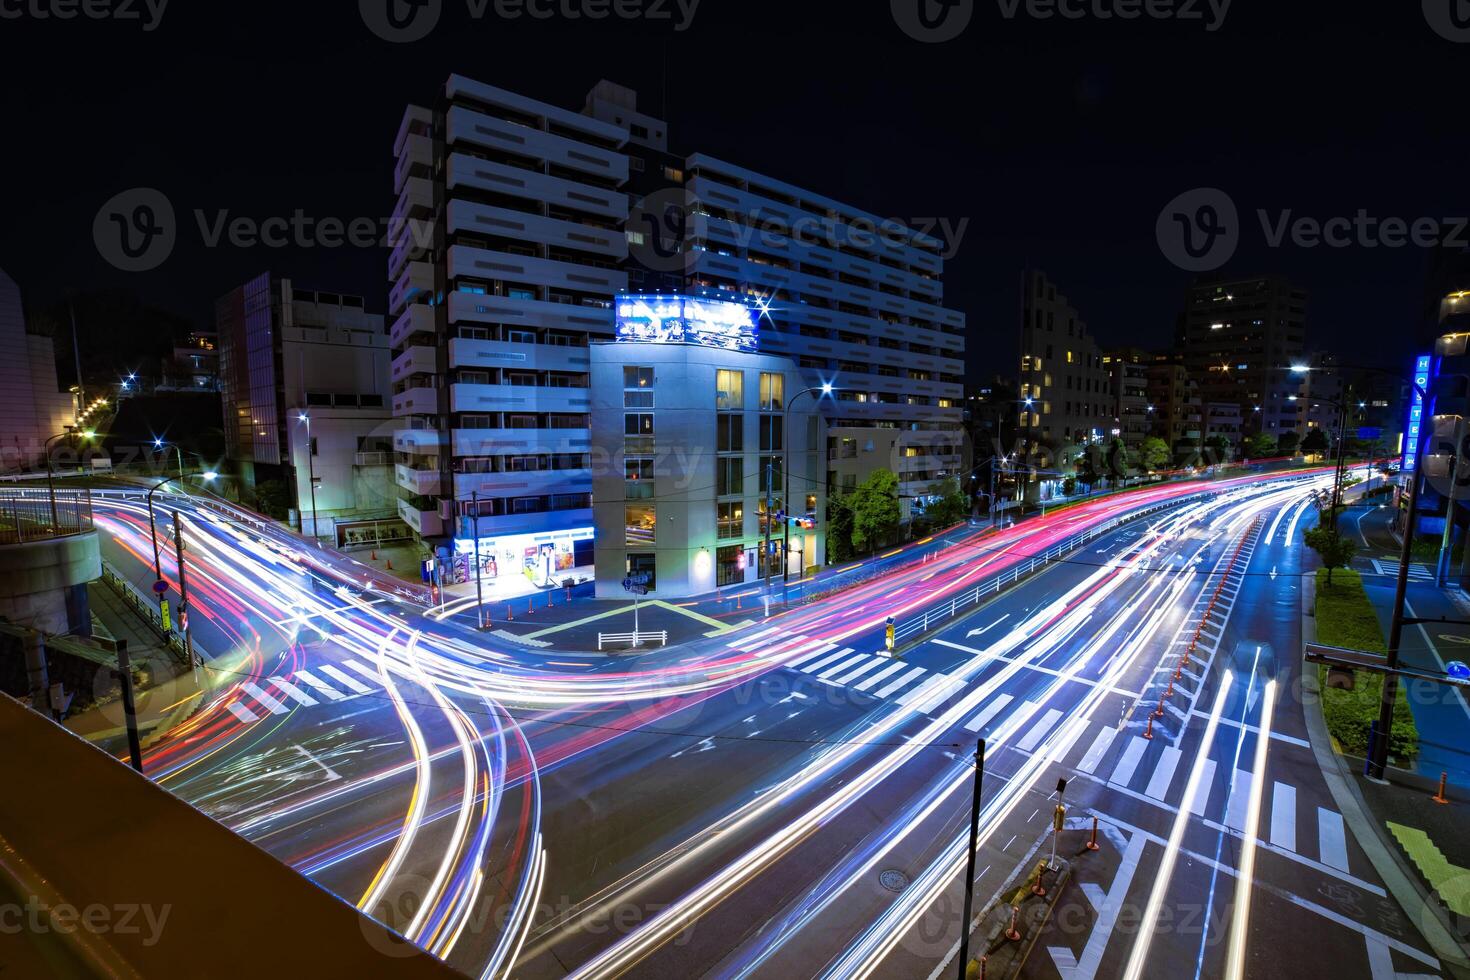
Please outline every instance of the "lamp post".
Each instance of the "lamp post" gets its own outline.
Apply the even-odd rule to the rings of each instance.
[[[146,503],[149,515],[150,537],[153,553],[155,577],[155,593],[160,604],[160,616],[162,617],[165,599],[166,585],[161,572],[160,550],[157,535],[153,494],[176,478],[171,476],[155,484],[146,494]],[[178,513],[175,509],[176,552],[182,591],[183,579],[182,551],[179,541],[177,519]],[[207,482],[213,482],[219,475],[213,471],[205,471],[199,475]],[[180,612],[182,616],[186,608],[181,603]],[[178,478],[182,482],[182,476]]]
[[[791,507],[790,488],[789,446],[790,442],[789,435],[784,429],[792,405],[802,396],[811,393],[820,393],[821,397],[829,396],[836,390],[831,383],[824,383],[819,386],[805,388],[797,392],[787,401],[782,421],[783,427],[782,441],[784,486],[783,497],[783,508],[789,511]],[[789,512],[783,528],[783,585],[789,582]],[[767,517],[767,538],[766,542],[767,560],[767,590],[769,593],[769,553],[770,537],[771,505],[768,480]],[[807,453],[814,451],[814,447],[808,446]],[[803,567],[805,564],[805,555],[803,551]]]
[[[171,449],[174,453],[176,457],[178,466],[178,478],[182,483],[185,478],[183,457],[183,453],[180,447],[176,444],[166,444],[162,438],[155,438],[153,444],[155,449],[162,451]]]
[[[51,515],[51,522],[53,531],[58,523],[58,517],[55,493],[55,477],[50,452],[52,443],[59,439],[79,434],[88,440],[96,436],[93,430],[78,433],[75,427],[68,427],[64,432],[52,436],[45,441],[43,448],[43,453],[47,469],[47,481]]]
[[[314,468],[314,447],[311,434],[311,419],[305,412],[299,414],[298,420],[306,424],[308,469],[313,525],[313,540],[320,547],[318,515],[316,502]]]

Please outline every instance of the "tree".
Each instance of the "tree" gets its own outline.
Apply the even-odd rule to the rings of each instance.
[[[1230,459],[1232,454],[1232,446],[1228,437],[1223,435],[1210,436],[1206,441],[1206,447],[1213,462],[1223,463]]]
[[[1159,469],[1167,465],[1173,457],[1169,445],[1162,439],[1158,437],[1146,437],[1140,446],[1139,457],[1141,466],[1146,470],[1151,471]]]
[[[1281,455],[1292,455],[1296,453],[1300,442],[1300,435],[1294,431],[1288,431],[1282,433],[1277,442],[1277,453]]]
[[[1314,427],[1307,434],[1300,444],[1301,452],[1306,455],[1320,455],[1326,453],[1331,446],[1327,435],[1322,429]]]
[[[892,471],[880,468],[876,470],[858,486],[850,497],[853,526],[851,538],[853,548],[860,553],[889,540],[895,535],[900,523],[900,513],[897,476]]]
[[[1356,553],[1357,546],[1351,539],[1342,537],[1334,527],[1320,526],[1306,531],[1303,537],[1305,544],[1317,553],[1323,565],[1328,571],[1327,583],[1331,585],[1333,569],[1347,567]]]
[[[1275,454],[1277,450],[1277,444],[1275,439],[1267,433],[1262,432],[1252,435],[1246,442],[1246,450],[1248,457],[1257,459]]]
[[[970,498],[961,488],[957,478],[949,478],[930,486],[930,494],[936,498],[925,506],[925,515],[935,527],[945,527],[966,520],[970,515]]]
[[[850,560],[855,555],[852,541],[853,527],[853,515],[850,495],[844,495],[835,491],[828,496],[826,526],[826,553],[828,562],[832,563]]]

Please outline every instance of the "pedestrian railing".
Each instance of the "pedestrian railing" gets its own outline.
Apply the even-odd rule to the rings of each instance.
[[[176,656],[181,664],[191,667],[182,637],[171,622],[170,628],[164,628],[156,597],[151,597],[123,576],[110,564],[103,560],[103,582],[115,591],[126,605],[146,621],[165,643],[166,647]],[[203,653],[196,641],[194,645],[197,653]]]
[[[52,491],[45,488],[23,489],[17,487],[0,490],[0,545],[28,543],[85,534],[94,530],[91,491],[87,489],[67,489]]]
[[[636,647],[640,646],[647,642],[657,641],[660,646],[666,646],[668,641],[668,632],[664,631],[649,632],[598,633],[598,650],[602,651],[605,645],[626,645]]]

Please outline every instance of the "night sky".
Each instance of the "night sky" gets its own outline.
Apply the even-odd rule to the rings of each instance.
[[[1335,5],[1283,15],[1281,0],[1237,0],[1214,32],[1202,20],[1043,20],[1003,14],[1011,0],[977,3],[964,34],[943,44],[918,43],[901,32],[887,2],[703,0],[686,31],[665,22],[471,19],[464,0],[447,0],[437,29],[418,43],[390,44],[368,31],[355,3],[226,4],[173,1],[151,32],[136,21],[0,19],[0,92],[8,131],[0,161],[7,201],[0,260],[34,307],[52,303],[67,291],[122,286],[207,328],[215,297],[268,268],[302,285],[362,293],[372,310],[386,307],[386,251],[374,248],[207,248],[193,212],[251,217],[381,218],[392,212],[392,139],[405,103],[430,104],[451,71],[574,109],[602,76],[639,90],[642,110],[666,115],[676,152],[703,151],[889,217],[969,222],[946,272],[946,304],[968,314],[971,379],[1014,373],[1021,269],[1043,267],[1078,306],[1103,345],[1168,346],[1190,273],[1168,262],[1155,237],[1160,209],[1180,192],[1211,185],[1227,192],[1240,210],[1240,247],[1224,273],[1282,273],[1311,290],[1309,344],[1383,359],[1408,357],[1422,312],[1427,254],[1420,247],[1270,247],[1257,215],[1352,216],[1447,219],[1469,213],[1470,131],[1464,120],[1470,46],[1438,35],[1419,3]],[[179,215],[179,243],[161,268],[131,275],[106,264],[93,242],[92,221],[108,197],[138,185],[162,190]]]

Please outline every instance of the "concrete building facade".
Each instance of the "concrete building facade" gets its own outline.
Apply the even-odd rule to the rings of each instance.
[[[47,337],[29,333],[26,326],[19,286],[0,270],[0,472],[31,470],[44,465],[43,450],[48,439],[63,432],[76,423],[77,400],[71,393],[59,391],[52,341]]]
[[[1043,271],[1029,270],[1023,275],[1020,379],[1020,431],[1032,444],[1057,447],[1105,444],[1111,437],[1116,401],[1109,368],[1082,318]]]

